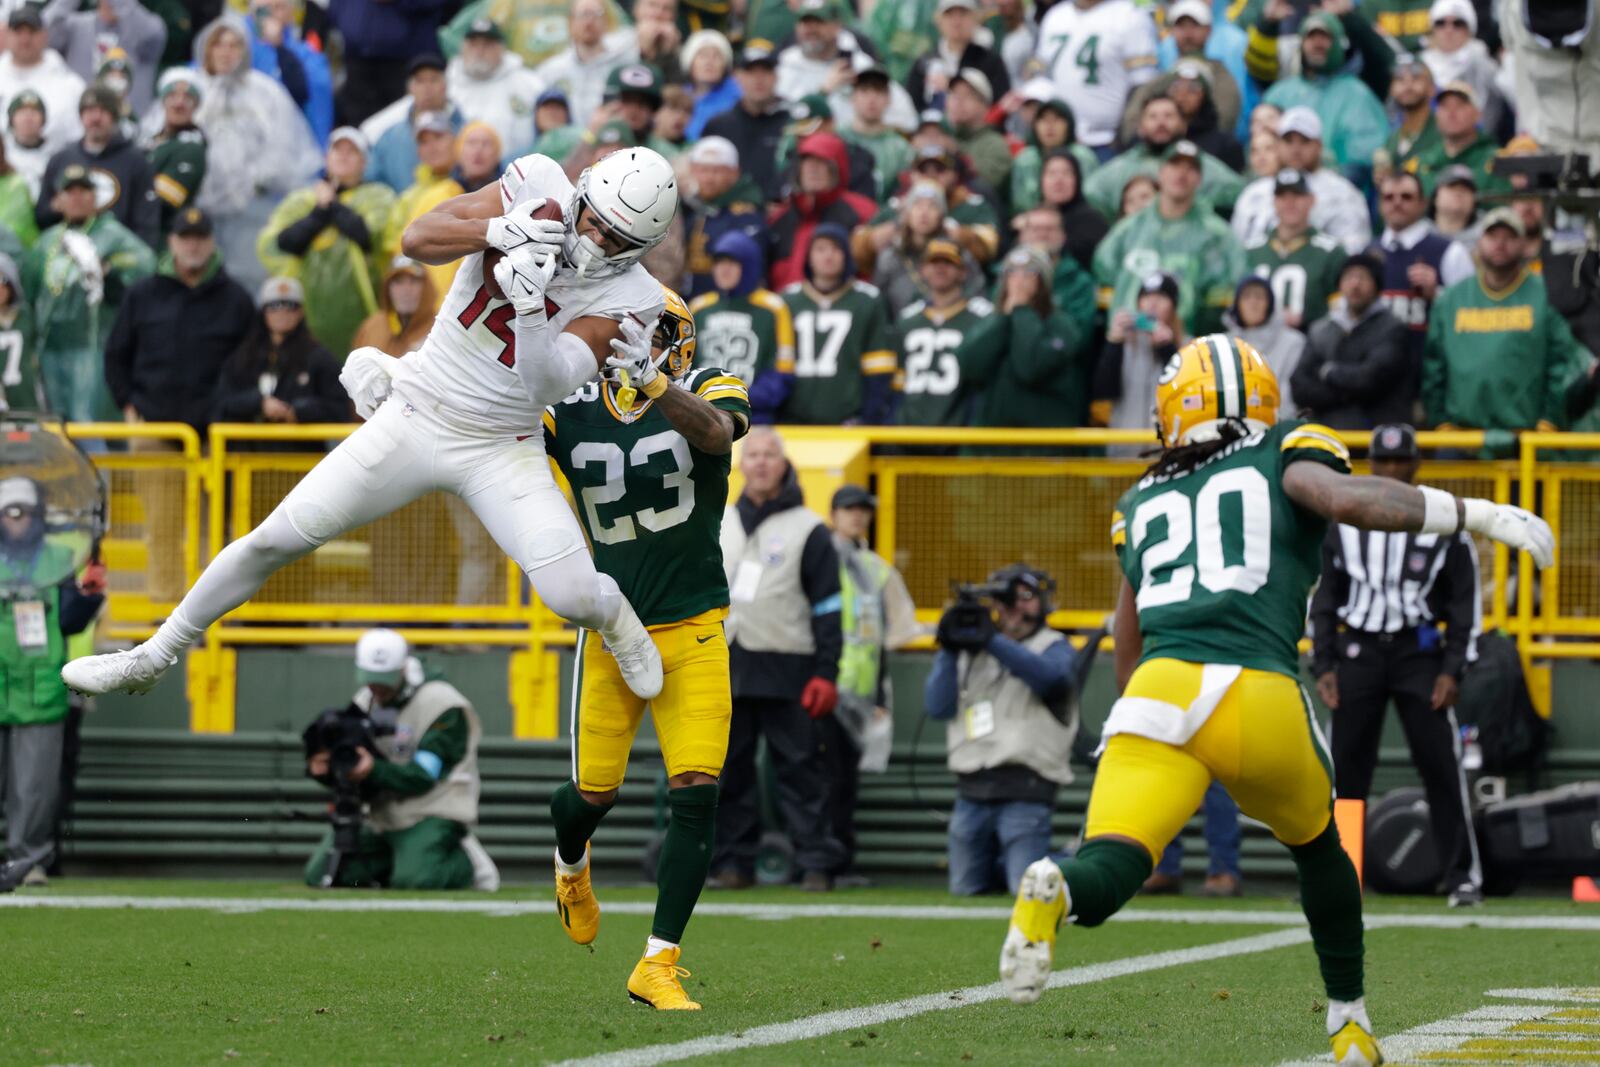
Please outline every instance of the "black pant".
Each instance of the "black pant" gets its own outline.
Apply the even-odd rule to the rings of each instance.
[[[803,871],[831,872],[839,866],[843,850],[831,831],[825,771],[817,726],[796,700],[740,697],[734,698],[728,751],[720,782],[713,870],[734,869],[753,876],[762,829],[760,793],[756,762],[757,738],[765,736],[774,774],[777,804],[786,830],[795,849],[797,866]]]
[[[843,873],[853,868],[856,851],[856,835],[854,817],[858,799],[861,750],[835,713],[817,721],[822,740],[823,762],[828,781],[826,793],[832,831],[844,854],[833,873]]]
[[[1338,636],[1340,657],[1336,667],[1340,703],[1332,718],[1331,743],[1337,797],[1366,800],[1376,766],[1385,710],[1390,698],[1394,700],[1413,762],[1424,784],[1435,841],[1446,870],[1447,885],[1481,884],[1481,872],[1470,828],[1470,808],[1465,777],[1460,762],[1458,728],[1452,708],[1434,711],[1430,696],[1443,659],[1438,652],[1419,649],[1415,630],[1389,635],[1372,635],[1348,631]]]
[[[336,95],[335,102],[339,125],[358,126],[369,117],[406,93],[408,59],[365,59],[345,56],[346,79]]]
[[[51,877],[61,876],[62,856],[75,801],[76,785],[82,750],[81,730],[84,713],[81,700],[74,698],[66,719],[59,779],[59,789],[55,821],[55,852],[45,872]]]

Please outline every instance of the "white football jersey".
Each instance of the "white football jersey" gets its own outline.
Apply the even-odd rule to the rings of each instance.
[[[1035,54],[1046,76],[1053,80],[1058,94],[1073,107],[1078,141],[1093,147],[1103,147],[1114,140],[1127,100],[1135,88],[1153,79],[1157,72],[1157,31],[1151,16],[1129,0],[1103,0],[1084,10],[1073,0],[1062,0],[1049,8],[1040,27]]]
[[[483,285],[483,252],[465,257],[422,348],[402,359],[395,377],[396,387],[410,403],[423,403],[456,421],[490,433],[537,434],[544,406],[531,399],[516,370],[514,307],[507,301],[491,297]],[[619,275],[579,281],[571,267],[560,266],[545,292],[548,321],[557,333],[578,317],[597,316],[620,320],[630,313],[649,324],[665,309],[661,285],[637,262]],[[552,198],[566,207],[575,191],[558,163],[543,155],[531,154],[512,161],[499,181],[504,210],[544,198]]]

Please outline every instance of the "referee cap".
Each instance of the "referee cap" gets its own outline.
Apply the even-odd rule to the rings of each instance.
[[[1369,454],[1370,459],[1415,459],[1420,456],[1414,429],[1409,425],[1402,422],[1378,425],[1372,432]]]

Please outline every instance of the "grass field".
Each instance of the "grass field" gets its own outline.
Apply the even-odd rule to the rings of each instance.
[[[483,895],[324,894],[276,884],[75,880],[0,900],[0,1064],[541,1064],[580,1059],[597,1067],[696,1060],[722,1064],[1041,1064],[1064,1063],[1272,1065],[1327,1057],[1315,961],[1292,899],[1137,901],[1125,920],[1062,935],[1056,988],[1028,1009],[996,999],[995,962],[1008,908],[1005,901],[957,902],[937,891],[857,890],[820,897],[785,890],[706,895],[685,944],[686,985],[706,1011],[660,1015],[627,1002],[623,984],[649,930],[650,890],[602,887],[603,929],[593,952],[565,940],[543,886]],[[1600,910],[1554,899],[1496,901],[1470,914],[1448,911],[1437,900],[1369,899],[1368,1005],[1393,1062],[1600,1064]]]

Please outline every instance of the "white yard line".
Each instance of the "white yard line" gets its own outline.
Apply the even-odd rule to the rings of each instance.
[[[816,1015],[781,1023],[760,1026],[729,1034],[710,1036],[686,1041],[627,1049],[563,1062],[554,1067],[643,1067],[719,1053],[804,1041],[865,1026],[878,1025],[928,1013],[965,1007],[1004,998],[999,982]],[[1124,976],[1277,949],[1310,941],[1305,930],[1289,929],[1174,951],[1149,954],[1057,971],[1048,983],[1051,989],[1097,983]]]
[[[24,892],[0,896],[0,908],[40,908],[78,910],[180,910],[243,914],[274,911],[297,912],[478,914],[499,917],[549,913],[553,905],[549,899],[432,899],[412,897],[344,897],[337,895],[273,898],[112,895],[53,895]],[[959,920],[997,922],[1010,918],[1010,906],[797,904],[793,905],[725,902],[703,900],[696,908],[696,915],[775,921],[836,918],[929,921]],[[1367,928],[1489,929],[1600,932],[1600,916],[1498,916],[1472,912],[1430,913],[1367,913]],[[1298,911],[1255,909],[1130,909],[1117,913],[1110,921],[1220,925],[1303,926],[1304,918]],[[602,890],[602,911],[619,915],[651,915],[655,905],[647,901],[605,902]]]

